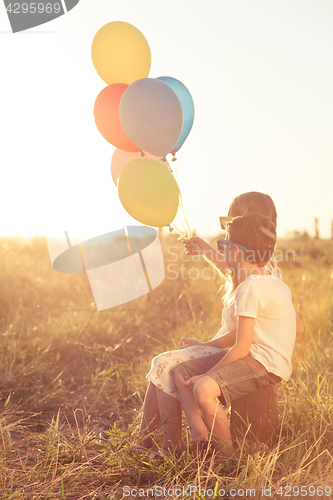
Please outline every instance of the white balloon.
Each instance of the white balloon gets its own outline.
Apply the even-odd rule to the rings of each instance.
[[[183,125],[183,114],[181,102],[175,92],[165,83],[159,80],[150,78],[144,78],[134,82],[125,90],[120,103],[120,118],[124,131],[131,141],[143,150],[155,156],[161,157],[171,152],[177,143],[181,133]]]

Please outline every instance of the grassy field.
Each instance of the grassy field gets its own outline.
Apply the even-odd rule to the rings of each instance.
[[[163,283],[150,294],[124,305],[98,312],[86,275],[62,275],[52,269],[45,239],[39,238],[30,240],[0,239],[0,497],[6,499],[46,499],[195,498],[333,498],[329,489],[333,484],[333,242],[304,239],[280,242],[279,248],[284,281],[291,287],[295,306],[303,319],[306,331],[297,341],[294,357],[294,371],[290,381],[279,385],[279,404],[280,422],[278,443],[269,453],[265,448],[252,453],[243,442],[235,453],[236,458],[219,464],[213,460],[166,460],[163,464],[133,452],[146,385],[145,375],[155,354],[177,347],[180,336],[195,337],[206,341],[218,331],[221,314],[222,281],[210,270],[204,262],[182,262],[187,258],[175,236],[169,235],[162,240],[167,274]],[[215,487],[226,492],[212,495]],[[153,497],[147,488],[157,488]],[[184,436],[187,431],[184,421]]]

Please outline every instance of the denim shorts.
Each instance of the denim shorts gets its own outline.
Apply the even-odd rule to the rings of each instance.
[[[267,371],[265,367],[258,361],[249,354],[247,356],[229,365],[207,375],[214,379],[221,391],[220,401],[224,406],[245,395],[255,391],[266,385],[273,384],[281,381],[281,378],[274,374]],[[221,352],[183,362],[177,366],[186,381],[193,376],[200,375],[205,373],[214,366],[225,356],[229,349],[221,349]]]

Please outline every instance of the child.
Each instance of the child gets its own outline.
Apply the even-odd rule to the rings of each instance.
[[[177,386],[190,429],[193,441],[190,445],[190,451],[195,453],[207,446],[207,427],[212,433],[212,441],[216,451],[230,451],[232,444],[228,419],[222,407],[215,399],[220,398],[225,406],[242,396],[254,391],[269,383],[289,379],[292,369],[291,359],[296,336],[296,314],[292,303],[290,289],[266,267],[273,254],[276,238],[276,227],[268,217],[255,213],[250,213],[234,218],[227,226],[228,240],[218,240],[224,248],[224,259],[231,274],[232,280],[237,286],[234,293],[234,302],[238,323],[231,347],[211,355],[184,362],[177,367],[175,377]],[[215,345],[225,348],[224,337],[217,339]]]
[[[140,447],[146,449],[153,447],[152,433],[162,421],[164,437],[163,441],[162,452],[167,453],[168,446],[177,446],[181,444],[181,432],[182,428],[180,396],[175,381],[175,369],[180,362],[199,357],[210,356],[223,348],[233,346],[235,339],[236,317],[234,307],[232,291],[230,289],[229,300],[225,300],[225,306],[223,310],[221,329],[210,342],[202,343],[193,339],[182,339],[182,349],[163,353],[153,359],[151,369],[147,376],[149,383],[145,398],[143,409],[143,414],[140,432]],[[230,205],[227,217],[220,217],[221,228],[225,230],[225,224],[228,218],[236,217],[251,212],[257,212],[269,217],[274,225],[276,225],[277,215],[274,203],[270,196],[259,192],[248,192],[237,196]],[[185,241],[186,252],[190,255],[198,254],[197,245],[223,272],[226,268],[226,264],[221,258],[221,254],[215,250],[202,239],[196,237]],[[277,277],[282,278],[273,256],[270,261],[266,263],[266,268]]]

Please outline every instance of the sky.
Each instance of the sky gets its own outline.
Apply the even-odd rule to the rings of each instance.
[[[0,235],[33,236],[68,231],[79,236],[93,236],[136,223],[123,209],[110,173],[111,158],[115,148],[105,141],[95,126],[93,108],[96,97],[106,85],[97,74],[91,60],[91,44],[95,34],[105,24],[112,21],[125,21],[137,27],[146,37],[152,53],[152,64],[149,77],[170,76],[182,81],[190,91],[196,107],[193,129],[178,154],[179,180],[186,216],[192,229],[202,236],[216,235],[219,231],[219,216],[227,214],[229,204],[237,194],[252,190],[265,192],[272,196],[278,210],[278,232],[281,237],[294,230],[314,232],[314,217],[318,217],[320,236],[329,238],[333,216],[333,29],[333,3],[329,0],[206,0],[169,0],[165,3],[158,0],[80,0],[79,4],[68,13],[44,25],[16,34],[12,33],[3,3],[0,4],[0,138],[1,212]]]

